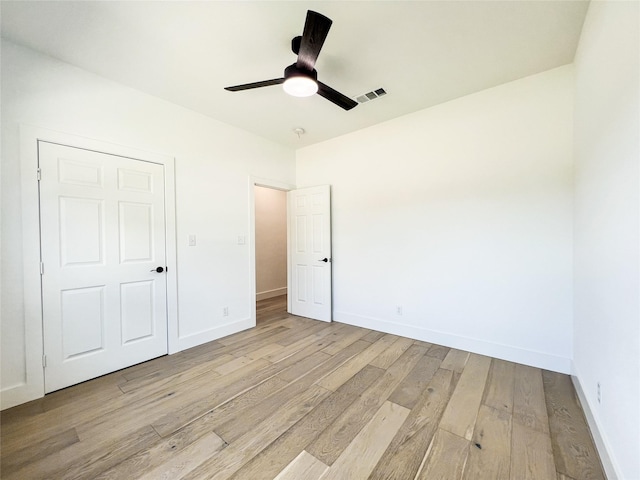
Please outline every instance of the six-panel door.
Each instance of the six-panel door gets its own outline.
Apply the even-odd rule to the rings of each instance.
[[[294,190],[288,192],[290,268],[289,283],[289,299],[290,313],[309,318],[326,321],[332,321],[331,276],[331,229],[330,206],[330,187],[325,185]]]
[[[42,279],[44,340],[46,362],[45,377],[45,392],[51,392],[167,353],[166,275],[155,270],[165,266],[164,166],[153,163],[44,142],[39,142],[41,237],[43,270]]]

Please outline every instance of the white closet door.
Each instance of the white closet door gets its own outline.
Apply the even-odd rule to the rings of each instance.
[[[51,392],[167,353],[166,260],[165,248],[164,167],[153,163],[44,142],[39,142],[42,279],[45,368],[45,392]]]

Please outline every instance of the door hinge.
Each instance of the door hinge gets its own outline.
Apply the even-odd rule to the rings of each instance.
[[[37,168],[37,181],[40,181],[41,179],[41,168]]]
[[[46,368],[47,366],[47,359],[46,355],[43,355],[42,358],[42,364],[43,368]]]
[[[44,263],[42,262],[40,262],[40,274],[43,275],[44,273]]]

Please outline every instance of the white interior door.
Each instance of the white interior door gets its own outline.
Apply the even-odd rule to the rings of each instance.
[[[332,301],[331,297],[332,287],[330,191],[329,185],[293,190],[288,192],[289,263],[288,288],[288,300],[289,312],[293,314],[319,320],[332,321]]]
[[[158,267],[166,270],[164,193],[164,166],[153,163],[39,141],[42,279],[45,370],[45,391],[49,392],[135,364],[167,353],[166,275]]]

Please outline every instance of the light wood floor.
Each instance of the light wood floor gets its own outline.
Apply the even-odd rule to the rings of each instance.
[[[286,314],[282,298],[260,301],[258,327],[176,354],[141,364],[55,393],[2,413],[1,475],[3,479],[235,479],[354,480],[363,479],[584,480],[605,478],[581,409],[568,376],[344,324],[315,322]]]

